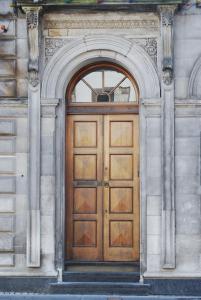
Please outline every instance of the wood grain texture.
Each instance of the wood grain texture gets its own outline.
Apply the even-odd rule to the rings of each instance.
[[[67,118],[67,127],[66,156],[67,184],[67,239],[67,258],[76,260],[103,261],[135,261],[139,259],[139,189],[138,166],[138,115],[69,115]]]

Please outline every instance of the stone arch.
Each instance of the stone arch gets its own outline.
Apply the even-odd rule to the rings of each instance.
[[[201,98],[201,55],[196,61],[193,67],[190,77],[188,89],[188,96],[192,98]]]
[[[76,71],[80,68],[95,61],[102,60],[106,60],[117,63],[128,70],[134,77],[138,84],[140,92],[140,98],[160,98],[160,87],[159,80],[155,66],[152,60],[143,48],[123,38],[109,35],[100,35],[98,36],[86,36],[70,43],[64,46],[55,54],[47,65],[44,71],[42,85],[42,98],[46,99],[49,98],[59,98],[64,99],[65,90],[69,81]]]

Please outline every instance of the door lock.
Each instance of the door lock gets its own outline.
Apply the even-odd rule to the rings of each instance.
[[[104,187],[108,188],[109,186],[109,182],[104,182]]]

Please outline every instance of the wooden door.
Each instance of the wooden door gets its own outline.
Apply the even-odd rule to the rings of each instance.
[[[130,115],[111,115],[105,116],[104,129],[104,259],[108,261],[133,261],[139,259],[139,206],[138,183],[138,116]]]
[[[71,115],[67,117],[66,169],[67,177],[67,259],[98,261],[135,261],[139,259],[139,206],[138,183],[138,116],[134,115]]]
[[[67,173],[67,258],[78,260],[102,260],[102,188],[101,184],[102,180],[102,168],[103,164],[102,151],[103,147],[102,126],[102,116],[94,116],[76,115],[67,117],[67,161],[66,165]]]

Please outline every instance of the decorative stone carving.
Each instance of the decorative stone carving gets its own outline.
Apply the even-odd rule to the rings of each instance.
[[[39,83],[38,75],[39,69],[39,43],[38,30],[39,14],[42,8],[43,7],[23,7],[23,9],[26,13],[27,26],[28,32],[29,55],[28,70],[28,75],[29,83],[34,87],[36,87]]]
[[[38,25],[38,11],[31,9],[30,11],[27,7],[26,9],[27,13],[26,12],[27,26],[29,29],[33,29],[37,27]]]
[[[164,84],[169,85],[172,83],[173,77],[173,70],[171,68],[167,68],[163,70],[163,80]]]
[[[71,42],[74,39],[58,38],[46,38],[45,41],[45,50],[46,64],[52,56],[62,47],[67,44]],[[132,39],[133,42],[141,46],[149,55],[152,58],[155,63],[157,63],[157,39],[155,38],[140,38],[136,39]]]

